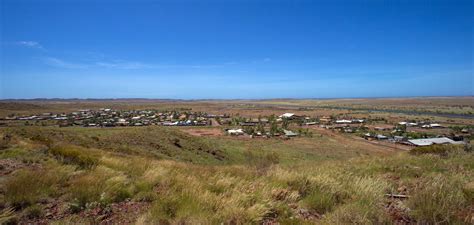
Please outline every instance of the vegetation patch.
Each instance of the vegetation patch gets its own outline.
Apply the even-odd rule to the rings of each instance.
[[[91,151],[77,146],[67,145],[58,145],[53,147],[48,151],[52,154],[59,160],[67,164],[73,164],[77,165],[81,168],[90,169],[97,165],[98,160]]]

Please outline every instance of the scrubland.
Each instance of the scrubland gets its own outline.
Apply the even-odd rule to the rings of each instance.
[[[352,224],[391,224],[395,223],[444,224],[472,224],[474,220],[474,156],[468,147],[449,147],[422,148],[406,152],[395,151],[384,153],[379,151],[359,149],[351,151],[349,146],[335,142],[329,145],[323,144],[331,141],[327,137],[299,138],[292,140],[260,140],[253,142],[225,137],[194,137],[176,129],[160,128],[112,128],[108,129],[19,127],[1,129],[0,157],[2,176],[0,180],[0,221],[6,223],[43,223],[62,224],[93,223],[178,224]],[[391,197],[386,195],[395,194],[399,197]]]

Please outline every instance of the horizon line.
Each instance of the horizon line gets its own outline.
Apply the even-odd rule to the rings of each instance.
[[[84,101],[107,100],[150,100],[173,101],[219,101],[223,100],[234,101],[251,100],[255,101],[270,100],[320,100],[343,99],[388,99],[411,98],[451,98],[460,97],[458,98],[474,97],[474,95],[445,95],[441,96],[431,95],[425,96],[392,96],[364,97],[360,96],[354,97],[331,97],[297,98],[286,97],[274,98],[188,98],[190,99],[182,98],[129,98],[125,97],[121,98],[5,98],[7,99],[0,98],[0,101],[59,101],[66,101],[70,100],[77,101],[86,100]]]

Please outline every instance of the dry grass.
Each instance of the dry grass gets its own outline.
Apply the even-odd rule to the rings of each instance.
[[[42,155],[47,161],[40,160],[41,170],[24,169],[14,172],[4,181],[0,182],[5,191],[5,207],[14,206],[18,208],[17,215],[42,216],[45,211],[41,198],[61,199],[74,213],[99,207],[105,209],[113,203],[129,200],[148,202],[150,209],[144,212],[137,223],[148,224],[217,224],[221,223],[238,224],[252,224],[275,221],[285,224],[319,223],[324,224],[382,224],[395,222],[385,207],[386,199],[385,194],[397,192],[398,186],[406,186],[411,197],[400,203],[411,209],[407,216],[420,223],[469,223],[466,211],[472,202],[468,185],[474,176],[473,154],[460,149],[451,151],[442,156],[430,153],[418,155],[403,153],[385,157],[373,156],[324,160],[290,160],[302,153],[291,149],[291,142],[262,142],[257,146],[251,146],[245,141],[234,140],[224,148],[239,142],[241,147],[226,150],[227,156],[241,155],[242,159],[221,164],[207,163],[192,163],[180,160],[154,158],[144,154],[128,154],[100,148],[99,143],[89,147],[79,146],[71,142],[53,147]],[[4,151],[21,151],[24,155],[41,153],[34,150],[38,145],[33,144],[10,145]],[[85,156],[94,158],[94,167],[82,166]],[[80,214],[66,215],[65,220],[87,223],[87,220],[72,220]],[[271,151],[277,146],[287,146],[279,151]],[[83,135],[82,131],[78,131],[78,136]],[[267,148],[264,144],[273,144]],[[215,146],[222,146],[220,141]]]

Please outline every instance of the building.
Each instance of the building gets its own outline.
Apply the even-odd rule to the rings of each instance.
[[[227,133],[230,135],[243,135],[244,133],[242,129],[230,129],[226,131],[228,132]]]
[[[380,134],[377,134],[375,137],[379,140],[384,140],[388,139],[388,137]]]
[[[294,113],[285,113],[281,115],[278,117],[283,118],[290,119],[296,116],[295,115]]]
[[[336,120],[336,123],[339,124],[347,124],[352,122],[352,120],[347,120],[344,119],[340,120]]]
[[[284,133],[286,137],[295,137],[299,134],[292,131],[288,130],[287,130],[283,130]]]
[[[440,137],[442,138],[432,138],[416,139],[412,139],[408,140],[408,143],[415,146],[427,146],[435,144],[463,144],[463,142],[459,141],[454,141],[451,139],[444,137]]]

